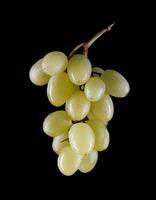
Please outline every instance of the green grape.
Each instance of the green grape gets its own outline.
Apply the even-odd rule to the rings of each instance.
[[[52,76],[48,83],[47,92],[47,94],[48,98],[52,105],[56,106],[60,106],[64,104],[69,97],[77,90],[78,90],[78,86],[74,85],[69,79],[67,73],[63,72],[62,73]]]
[[[96,118],[93,114],[91,110],[90,110],[87,116],[88,118],[88,119],[92,120],[95,119],[96,121]],[[109,125],[108,124],[108,121],[102,121],[105,126]]]
[[[69,142],[71,146],[75,152],[82,155],[90,153],[93,150],[95,142],[95,138],[94,133],[91,127],[85,123],[80,122],[75,124],[70,128],[69,133]]]
[[[95,145],[94,149],[98,151],[102,151],[106,149],[107,149],[107,148],[109,144],[109,135],[108,131],[106,127],[103,123],[102,121],[98,120],[90,120],[86,122],[93,130],[95,135]]]
[[[69,145],[69,143],[67,139],[68,137],[68,133],[64,133],[66,134],[62,134],[53,138],[52,147],[52,148],[58,155],[60,152],[65,146]]]
[[[130,88],[129,84],[125,78],[119,73],[117,71],[111,70],[104,70],[106,71],[102,74],[101,78],[104,82],[106,86],[106,92],[111,95],[115,97],[125,97],[129,92]]]
[[[43,129],[44,131],[48,136],[55,137],[62,134],[63,133],[67,133],[69,129],[72,125],[72,122],[70,118],[67,113],[68,112],[66,112],[62,110],[60,111],[56,111],[48,115],[45,119],[43,123]]]
[[[65,108],[67,112],[72,119],[73,120],[79,120],[77,121],[81,120],[86,117],[89,111],[90,107],[90,103],[89,101],[85,96],[83,91],[78,91],[74,93],[66,102]]]
[[[44,56],[42,63],[42,68],[44,72],[52,76],[62,72],[66,69],[68,62],[67,56],[63,53],[58,51],[54,51],[52,52],[51,52]]]
[[[76,55],[75,55],[69,60],[67,68],[68,75],[71,81],[72,82],[77,85],[81,85],[87,82],[88,78],[89,79],[91,75],[91,64],[88,58],[83,55],[79,54],[78,54]]]
[[[95,119],[95,117],[92,112],[91,110],[90,110],[87,115],[88,118],[91,119]]]
[[[29,77],[32,83],[39,86],[43,86],[43,85],[47,84],[48,80],[49,80],[50,76],[44,73],[42,69],[42,59],[38,60],[31,68],[29,73]]]
[[[92,77],[86,82],[84,90],[85,95],[89,101],[97,101],[101,99],[104,94],[105,90],[105,85],[104,83],[100,78],[96,77]]]
[[[91,105],[90,110],[92,114],[95,118],[95,119],[102,120],[100,121],[106,122],[110,121],[113,116],[114,112],[114,108],[112,100],[110,96],[106,94],[100,99],[100,100],[96,102],[92,102]]]
[[[68,145],[69,146],[64,147],[61,151],[58,157],[57,163],[58,167],[61,172],[62,173],[67,176],[73,175],[78,169],[78,168],[83,157],[83,156],[80,155],[74,152],[72,148]]]
[[[94,150],[88,154],[84,156],[80,164],[79,169],[81,172],[86,173],[91,171],[95,166],[97,162],[98,158],[98,152],[95,150]]]
[[[93,76],[95,76],[99,77],[99,75],[104,73],[104,70],[102,68],[98,67],[94,67],[92,68]]]

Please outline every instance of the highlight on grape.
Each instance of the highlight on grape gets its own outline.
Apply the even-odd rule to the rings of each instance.
[[[114,105],[111,96],[120,98],[125,96],[129,93],[130,89],[128,82],[120,73],[112,69],[108,69],[104,70],[99,67],[93,67],[88,57],[88,49],[101,35],[111,30],[114,24],[114,23],[104,29],[97,34],[90,40],[75,47],[68,57],[63,53],[59,51],[54,51],[49,53],[35,63],[31,68],[29,73],[29,77],[32,83],[38,86],[42,86],[47,84],[47,96],[50,103],[54,106],[58,107],[64,105],[66,110],[59,110],[49,114],[44,120],[43,125],[43,130],[48,136],[53,137],[52,148],[58,156],[57,164],[61,173],[67,176],[73,175],[78,170],[84,173],[86,173],[92,170],[96,164],[98,159],[98,153],[107,149],[109,145],[110,137],[107,127],[108,123],[112,118],[114,113]],[[76,52],[79,48],[83,48],[83,54],[76,54]]]

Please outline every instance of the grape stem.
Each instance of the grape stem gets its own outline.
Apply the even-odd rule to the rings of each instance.
[[[69,56],[69,58],[73,56],[77,50],[81,48],[82,46],[83,48],[83,53],[87,58],[88,54],[88,50],[93,43],[100,37],[105,33],[109,31],[111,31],[112,27],[114,26],[115,22],[113,22],[113,23],[106,28],[105,28],[99,32],[94,36],[87,42],[85,44],[85,42],[78,45],[73,49]]]

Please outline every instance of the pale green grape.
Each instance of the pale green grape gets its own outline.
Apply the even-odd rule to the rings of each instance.
[[[90,153],[93,150],[95,142],[95,138],[94,133],[92,129],[89,125],[85,123],[80,122],[75,124],[70,128],[69,133],[69,142],[71,146],[75,152],[82,155]]]
[[[91,64],[88,58],[83,55],[79,54],[78,54],[76,55],[75,55],[70,59],[68,63],[67,70],[69,77],[72,82],[77,85],[81,85],[87,82],[88,78],[89,79],[91,75]]]
[[[94,67],[92,68],[93,76],[95,76],[99,77],[99,75],[104,73],[104,70],[102,68],[98,67]],[[95,74],[94,75],[94,73],[95,73]],[[97,73],[97,74],[96,75],[96,73]]]
[[[93,114],[91,110],[90,110],[87,116],[88,118],[88,119],[92,120],[95,119],[96,121],[96,118]],[[102,121],[105,126],[109,125],[108,124],[108,121]]]
[[[121,74],[116,71],[112,70],[105,70],[101,77],[101,78],[104,82],[106,86],[106,92],[111,95],[115,97],[125,97],[128,93],[130,89],[129,83],[127,81]]]
[[[78,90],[78,86],[74,85],[69,79],[67,73],[63,72],[62,73],[52,76],[48,83],[47,92],[47,94],[48,98],[52,105],[56,106],[60,106],[64,104],[67,99],[74,93],[74,91]]]
[[[95,135],[95,145],[94,149],[98,151],[102,151],[106,149],[107,149],[107,148],[109,144],[109,133],[106,127],[103,123],[102,121],[98,120],[90,120],[86,122],[93,130]]]
[[[104,83],[100,78],[96,77],[92,77],[86,82],[84,90],[85,95],[89,101],[97,101],[101,99],[104,94],[105,90],[105,85]]]
[[[88,154],[84,156],[80,164],[79,169],[81,172],[86,173],[91,171],[95,166],[97,162],[98,158],[98,152],[95,150],[94,150]]]
[[[62,111],[56,111],[48,115],[45,119],[43,123],[43,129],[45,133],[49,136],[54,137],[62,134],[63,133],[67,133],[72,124],[72,122],[70,118],[67,113],[67,112],[60,110]]]
[[[79,120],[77,121],[81,120],[86,117],[89,111],[90,107],[90,102],[85,96],[83,91],[78,91],[74,93],[66,102],[65,108],[69,115],[72,119],[73,120]]]
[[[42,69],[42,59],[38,60],[31,68],[29,73],[29,77],[32,83],[36,85],[41,86],[47,84],[48,80],[49,80],[50,76],[44,73]]]
[[[72,175],[77,171],[81,161],[83,157],[80,155],[74,152],[72,148],[68,145],[69,146],[64,147],[61,151],[58,157],[57,164],[59,169],[64,175],[68,176]]]
[[[114,110],[114,108],[112,100],[110,96],[106,94],[100,99],[100,100],[96,102],[92,102],[91,105],[90,110],[92,114],[95,118],[96,119],[100,120],[104,122],[106,122],[110,121],[113,116]]]
[[[87,115],[88,118],[91,119],[96,119],[91,110],[90,110]]]
[[[69,145],[69,143],[67,139],[68,137],[68,133],[64,133],[66,134],[62,134],[53,138],[52,147],[52,148],[58,155],[60,152],[65,146]]]
[[[49,53],[43,58],[42,64],[42,68],[44,72],[52,76],[53,75],[55,75],[62,72],[66,69],[68,62],[67,56],[63,53],[58,51],[54,51]]]

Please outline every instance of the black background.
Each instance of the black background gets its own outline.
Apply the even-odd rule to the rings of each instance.
[[[27,189],[36,186],[54,187],[57,181],[64,184],[69,182],[74,183],[80,178],[81,184],[85,181],[92,183],[94,178],[98,186],[113,188],[117,188],[130,190],[137,189],[137,183],[141,177],[140,166],[141,158],[139,136],[142,131],[138,124],[139,112],[139,93],[142,93],[138,84],[139,80],[138,75],[140,72],[141,66],[138,53],[141,42],[139,29],[141,25],[141,18],[136,7],[132,5],[125,4],[119,5],[114,4],[108,5],[98,2],[94,5],[93,3],[75,2],[63,5],[61,2],[56,3],[52,2],[48,4],[38,2],[35,6],[30,3],[23,3],[17,6],[15,10],[11,12],[9,19],[5,21],[5,36],[9,42],[6,45],[11,53],[10,58],[5,60],[6,63],[12,61],[12,71],[10,75],[13,81],[9,82],[9,89],[12,93],[11,97],[8,101],[11,106],[13,115],[11,117],[12,125],[11,123],[12,133],[9,129],[9,138],[8,147],[11,143],[11,151],[9,147],[7,160],[10,174],[18,178],[19,186],[27,182]],[[108,126],[110,134],[110,146],[105,152],[99,153],[99,158],[96,167],[90,173],[84,174],[78,172],[71,177],[62,176],[57,167],[57,157],[51,148],[52,139],[47,136],[43,133],[42,126],[43,120],[48,114],[57,109],[48,102],[46,95],[46,86],[42,87],[38,87],[32,84],[29,79],[29,71],[32,64],[49,52],[56,50],[62,51],[68,55],[74,46],[80,43],[88,40],[99,31],[113,22],[115,20],[115,25],[111,32],[107,33],[99,39],[89,50],[89,57],[93,65],[102,67],[104,69],[113,69],[119,71],[129,82],[131,90],[126,98],[118,99],[113,98],[115,110],[114,116]],[[133,181],[133,185],[129,188],[130,181]],[[103,184],[98,184],[99,179]]]

